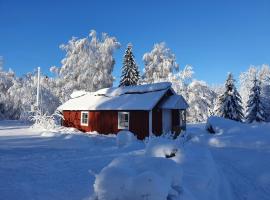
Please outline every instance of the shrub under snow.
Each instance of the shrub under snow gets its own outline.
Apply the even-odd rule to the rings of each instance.
[[[146,200],[161,200],[170,199],[172,200],[177,198],[181,192],[181,169],[179,164],[170,159],[157,157],[135,156],[131,155],[129,156],[125,156],[115,159],[96,176],[94,187],[95,194],[94,199],[103,200]]]
[[[130,145],[132,142],[136,140],[136,139],[133,133],[129,131],[123,130],[121,132],[120,130],[117,134],[116,140],[117,144],[118,147],[122,147]]]
[[[53,115],[42,114],[41,112],[37,112],[36,114],[30,117],[30,120],[34,122],[33,126],[31,128],[35,129],[48,130],[53,130],[56,126],[55,116]]]
[[[155,137],[151,138],[146,147],[145,155],[155,157],[171,158],[175,161],[179,163],[182,161],[183,156],[181,152],[180,145],[180,140],[174,140],[166,138],[160,137]]]

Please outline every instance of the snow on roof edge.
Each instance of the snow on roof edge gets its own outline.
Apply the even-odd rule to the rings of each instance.
[[[119,88],[109,88],[103,89],[93,93],[92,92],[88,92],[85,94],[76,98],[72,98],[63,104],[56,109],[60,111],[67,110],[152,110],[154,106],[156,106],[159,101],[169,89],[173,90],[170,83],[165,82],[165,83],[154,84],[150,84],[137,86]]]
[[[104,88],[93,93],[95,95],[102,95],[110,97],[123,95],[124,94],[143,93],[152,92],[156,91],[163,90],[170,88],[172,84],[169,82],[161,82],[159,83],[145,84],[133,86],[117,87],[108,88]]]

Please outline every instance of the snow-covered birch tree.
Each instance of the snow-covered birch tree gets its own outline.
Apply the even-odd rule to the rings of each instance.
[[[214,102],[216,98],[216,93],[203,81],[193,80],[188,86],[187,95],[186,99],[188,102],[189,106],[187,114],[187,120],[190,122],[199,122],[206,121],[207,119],[210,115],[211,114],[211,110],[213,110]]]
[[[14,79],[13,84],[8,90],[8,101],[13,103],[11,109],[10,107],[10,112],[14,113],[12,118],[19,119],[28,119],[29,115],[31,115],[31,107],[36,104],[36,100],[37,76],[36,71],[33,73],[28,73],[19,78]],[[40,88],[40,110],[44,113],[52,114],[60,104],[59,98],[55,95],[53,90],[54,88],[54,82],[53,78],[50,78],[45,75],[41,75]]]
[[[167,80],[170,74],[172,74],[179,69],[179,67],[176,61],[176,58],[169,48],[167,48],[164,42],[156,44],[155,44],[151,52],[146,53],[144,54],[143,59],[145,67],[144,68],[144,72],[142,78],[142,82],[149,83],[159,82]]]
[[[57,83],[59,90],[60,99],[62,102],[66,101],[74,90],[78,90],[95,91],[102,88],[107,87],[111,87],[113,83],[114,79],[112,72],[114,68],[115,61],[113,57],[114,52],[120,47],[120,44],[115,37],[111,37],[104,33],[102,35],[101,39],[98,38],[96,31],[92,30],[88,36],[84,38],[79,39],[74,37],[66,44],[61,45],[60,48],[66,52],[66,57],[61,61],[62,65],[58,70],[55,66],[51,68],[51,71],[56,72],[58,76]]]

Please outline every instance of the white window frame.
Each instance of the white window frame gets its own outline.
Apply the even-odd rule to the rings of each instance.
[[[130,113],[128,112],[118,112],[118,129],[129,130],[130,115]],[[128,125],[126,128],[125,126],[121,126],[120,121],[121,115],[124,115],[122,114],[127,114],[128,116],[128,123],[127,121]]]
[[[89,120],[89,112],[85,111],[81,111],[81,120],[80,121],[82,126],[88,126]],[[83,114],[87,114],[87,123],[83,123]]]

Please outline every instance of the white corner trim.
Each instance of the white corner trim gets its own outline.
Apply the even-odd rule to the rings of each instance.
[[[152,111],[153,110],[149,111],[149,136],[153,134],[152,129]]]

